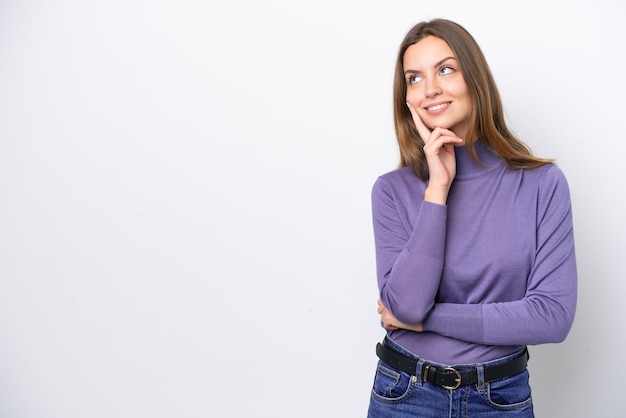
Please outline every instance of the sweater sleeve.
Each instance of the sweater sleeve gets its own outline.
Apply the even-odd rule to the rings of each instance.
[[[375,183],[372,190],[372,207],[377,269],[377,277],[381,300],[397,319],[405,323],[414,324],[422,322],[433,306],[441,278],[444,258],[447,211],[446,206],[425,202],[414,204],[418,212],[413,222],[402,216],[397,205],[399,199],[420,199],[419,196],[400,195],[385,179],[379,178]]]
[[[477,304],[463,304],[441,303],[434,306],[429,316],[423,323],[424,330],[473,343],[492,345],[517,345],[561,342],[565,339],[573,323],[575,313],[577,296],[577,281],[572,214],[569,189],[565,178],[560,170],[554,167],[546,172],[538,191],[538,210],[536,230],[537,243],[535,259],[529,277],[519,279],[527,279],[526,293],[523,299],[509,302]]]

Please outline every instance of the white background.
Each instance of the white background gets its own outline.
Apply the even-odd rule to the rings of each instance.
[[[448,17],[466,26],[483,48],[501,91],[512,129],[540,156],[556,158],[569,180],[574,208],[580,296],[575,326],[564,344],[531,347],[531,380],[538,417],[618,417],[624,385],[625,252],[624,147],[626,5],[618,0],[548,1],[241,1],[142,0],[72,1],[1,0],[0,13],[0,418],[198,417],[343,418],[365,417],[376,361],[374,346],[383,336],[376,313],[377,295],[370,213],[370,190],[376,176],[396,168],[398,157],[391,116],[391,84],[396,50],[407,30],[421,19]]]

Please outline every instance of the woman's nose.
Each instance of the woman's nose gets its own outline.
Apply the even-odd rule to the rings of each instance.
[[[428,98],[433,97],[437,95],[441,94],[441,88],[437,80],[436,79],[426,80],[426,86],[425,93]]]

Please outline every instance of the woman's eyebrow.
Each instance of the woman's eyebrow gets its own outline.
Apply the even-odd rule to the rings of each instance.
[[[453,56],[449,56],[442,59],[434,64],[433,67],[434,68],[438,67],[448,60],[452,59],[456,61],[456,58]],[[405,74],[414,73],[418,73],[421,71],[408,69],[404,71]]]

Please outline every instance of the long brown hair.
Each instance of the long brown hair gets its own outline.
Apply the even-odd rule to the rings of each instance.
[[[428,36],[434,36],[443,40],[450,46],[457,59],[472,101],[472,109],[469,116],[468,138],[465,138],[468,153],[477,163],[481,164],[475,151],[474,142],[477,138],[498,155],[506,166],[512,169],[533,168],[553,161],[534,157],[528,147],[511,133],[505,122],[503,107],[499,93],[490,69],[480,48],[469,32],[457,23],[444,19],[435,19],[417,24],[407,33],[399,48],[395,70],[393,96],[395,129],[401,156],[400,167],[410,166],[422,180],[426,177],[425,156],[423,150],[424,142],[417,131],[406,103],[407,89],[403,65],[404,56],[408,47]]]

